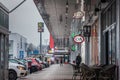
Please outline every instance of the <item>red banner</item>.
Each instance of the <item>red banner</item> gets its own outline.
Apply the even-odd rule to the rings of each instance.
[[[54,40],[51,34],[50,35],[50,44],[49,44],[51,49],[54,48]]]

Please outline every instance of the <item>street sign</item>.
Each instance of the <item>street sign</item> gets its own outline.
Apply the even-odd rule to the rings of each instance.
[[[71,50],[73,51],[77,50],[76,46],[74,45],[72,45]]]
[[[83,17],[84,16],[84,12],[80,11],[76,12],[75,12],[73,16],[73,18],[74,18],[78,19]]]
[[[23,60],[24,56],[24,51],[19,51],[19,58],[22,58]]]
[[[74,38],[74,42],[77,43],[82,43],[84,41],[84,37],[80,35],[76,35]]]
[[[38,22],[38,32],[44,32],[44,23],[42,22]]]

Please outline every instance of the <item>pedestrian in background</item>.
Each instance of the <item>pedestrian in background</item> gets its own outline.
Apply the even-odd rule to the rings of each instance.
[[[81,59],[82,61],[80,54],[80,52],[77,57],[76,55],[76,65],[78,69],[80,67]]]
[[[60,61],[60,66],[63,66],[63,61],[61,56]]]

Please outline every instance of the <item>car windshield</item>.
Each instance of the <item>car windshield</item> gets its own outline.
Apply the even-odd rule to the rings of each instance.
[[[24,63],[28,62],[26,60],[22,59],[18,59],[20,62]]]
[[[9,62],[21,64],[23,64],[23,62],[13,59],[9,59]]]

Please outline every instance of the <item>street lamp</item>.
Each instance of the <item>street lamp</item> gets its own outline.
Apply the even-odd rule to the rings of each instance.
[[[90,37],[91,33],[91,26],[90,25],[87,25],[83,26],[83,33],[85,37]]]

